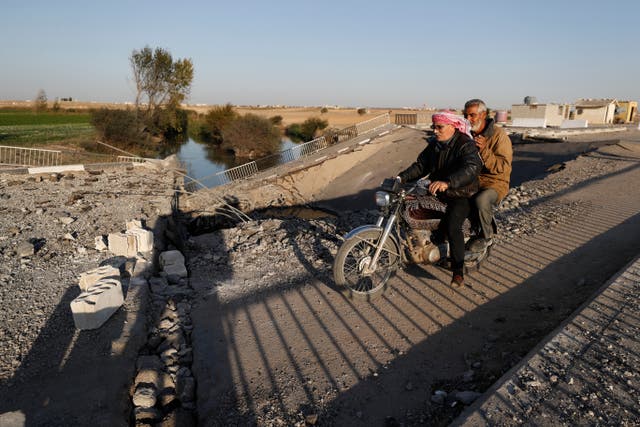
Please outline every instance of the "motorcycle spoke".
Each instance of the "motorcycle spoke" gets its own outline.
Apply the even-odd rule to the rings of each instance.
[[[347,288],[352,296],[363,297],[373,297],[380,294],[384,289],[400,258],[396,246],[390,241],[385,242],[380,252],[374,270],[370,271],[371,263],[378,247],[380,233],[365,231],[360,235],[356,235],[346,242],[342,252],[337,255],[339,272],[336,276],[336,282]]]

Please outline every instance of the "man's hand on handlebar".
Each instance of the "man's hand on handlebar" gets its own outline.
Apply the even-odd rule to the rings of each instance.
[[[443,181],[435,181],[430,184],[428,189],[431,194],[435,195],[439,192],[443,192],[447,190],[449,188],[449,184],[447,182]]]

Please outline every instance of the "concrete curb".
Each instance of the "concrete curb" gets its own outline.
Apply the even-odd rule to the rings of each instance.
[[[83,171],[98,170],[107,168],[134,167],[139,167],[144,165],[143,163],[127,162],[113,162],[109,163],[99,163],[83,165],[84,164],[36,167],[24,167],[5,169],[0,169],[0,174],[24,175],[27,174],[31,175],[61,173],[79,171]]]
[[[595,292],[593,296],[572,313],[562,324],[549,334],[516,365],[507,372],[477,400],[460,414],[450,425],[451,427],[462,426],[471,427],[497,425],[492,419],[492,414],[511,415],[514,419],[527,420],[526,410],[511,401],[527,401],[527,391],[518,387],[518,374],[525,370],[536,371],[535,365],[545,358],[544,353],[551,352],[563,352],[572,363],[575,359],[572,355],[580,354],[598,338],[595,333],[588,339],[574,334],[569,328],[574,325],[578,325],[585,322],[579,319],[590,318],[582,314],[587,311],[598,311],[599,300],[606,299],[611,304],[612,298],[606,296],[611,292],[623,294],[626,287],[640,285],[640,254],[624,267]],[[599,325],[612,322],[614,314],[619,314],[623,306],[616,308],[613,314],[604,317],[605,322],[601,321]],[[537,379],[542,383],[550,381],[540,374]],[[547,418],[549,425],[555,425],[553,418]]]

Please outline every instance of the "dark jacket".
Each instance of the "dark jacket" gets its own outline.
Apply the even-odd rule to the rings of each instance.
[[[473,140],[457,130],[449,142],[445,144],[438,141],[434,137],[429,139],[427,147],[420,153],[416,161],[410,166],[399,174],[403,182],[407,182],[424,177],[428,174],[431,181],[444,181],[448,183],[450,189],[454,190],[478,183],[478,175],[482,168],[483,164]]]

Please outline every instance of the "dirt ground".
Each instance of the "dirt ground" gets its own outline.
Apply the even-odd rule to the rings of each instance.
[[[547,150],[524,146],[520,165],[556,164],[555,172],[535,181],[527,180],[510,194],[510,205],[499,212],[501,234],[489,260],[480,270],[468,274],[466,287],[455,291],[448,287],[450,273],[436,267],[412,267],[396,275],[387,294],[372,304],[346,299],[332,283],[330,267],[341,233],[371,220],[369,214],[346,211],[312,220],[257,215],[244,226],[187,237],[185,244],[193,296],[193,371],[197,384],[197,409],[200,425],[316,425],[355,426],[446,425],[527,353],[617,271],[638,254],[640,195],[637,143],[640,131],[620,136],[637,142],[623,144],[595,139],[592,143],[603,145],[598,151],[569,162],[563,145],[549,144]],[[3,375],[17,388],[3,388],[2,412],[28,406],[28,425],[69,425],[68,420],[92,420],[98,425],[124,425],[110,416],[123,415],[120,406],[128,396],[112,386],[125,380],[133,362],[111,356],[113,330],[84,334],[76,342],[67,303],[76,291],[75,264],[80,261],[94,264],[103,256],[90,250],[95,234],[103,234],[139,213],[153,217],[158,202],[166,210],[169,196],[158,193],[160,186],[133,173],[69,176],[58,181],[38,182],[7,177],[2,187],[3,207],[9,213],[3,222],[1,281],[9,296],[3,299],[5,321],[3,329]],[[345,193],[324,194],[325,201],[346,201],[369,181],[361,175],[366,166],[385,176],[394,174],[399,163],[411,161],[421,146],[421,134],[393,133],[364,159],[359,157],[367,148],[351,153],[360,160],[330,180]],[[15,254],[20,240],[46,236],[46,244],[29,263]],[[116,318],[118,335],[134,322],[125,317],[137,308],[129,307]],[[78,218],[69,227],[55,218],[66,216],[65,210]],[[600,416],[615,407],[602,403],[590,409]],[[78,241],[66,242],[65,231],[78,231]],[[41,271],[60,280],[35,280]],[[638,424],[637,412],[627,415],[628,425]],[[104,369],[83,370],[96,359]],[[44,419],[50,413],[60,416],[53,421]],[[84,194],[86,201],[76,200],[76,193]],[[93,403],[80,407],[81,398]]]
[[[330,278],[330,260],[318,255],[333,251],[335,243],[322,229],[331,230],[331,220],[311,226],[311,233],[298,224],[276,238],[272,251],[282,253],[279,262],[253,249],[242,252],[243,235],[234,235],[231,241],[222,240],[230,259],[226,268],[204,262],[193,266],[192,279],[202,299],[194,307],[194,371],[198,380],[198,408],[201,425],[422,425],[445,425],[511,367],[638,253],[640,189],[632,184],[639,181],[637,142],[633,150],[619,146],[562,164],[553,175],[522,185],[517,196],[529,195],[529,200],[504,212],[501,221],[503,232],[489,260],[479,271],[469,272],[464,289],[449,289],[450,273],[437,267],[413,267],[398,273],[385,296],[371,304],[349,300],[336,290]],[[197,237],[190,256],[216,251],[221,241],[210,234]],[[395,167],[394,151],[380,151],[377,165]],[[259,268],[234,261],[249,255],[254,263],[267,263]],[[343,183],[356,180],[357,167],[340,178]],[[270,242],[262,225],[262,239]]]

